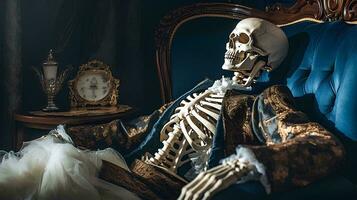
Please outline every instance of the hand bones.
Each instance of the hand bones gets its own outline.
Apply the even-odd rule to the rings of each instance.
[[[202,172],[192,181],[188,184],[182,188],[181,193],[178,199],[181,200],[193,200],[202,199],[206,200],[211,198],[218,192],[226,188],[235,183],[243,182],[251,180],[259,180],[263,184],[269,194],[270,191],[270,187],[267,181],[267,178],[265,174],[265,169],[263,165],[256,160],[254,153],[250,150],[246,148],[242,147],[237,147],[237,153],[230,156],[222,161],[222,164],[204,172]]]
[[[180,195],[179,200],[188,200],[209,199],[218,192],[228,187],[238,181],[243,177],[253,170],[253,166],[248,163],[243,163],[238,160],[234,160],[221,165],[219,165],[207,171],[201,173],[192,181],[183,188]]]

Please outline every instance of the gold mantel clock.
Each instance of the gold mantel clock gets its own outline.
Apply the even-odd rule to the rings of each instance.
[[[70,99],[72,109],[73,108],[98,108],[102,106],[117,106],[118,94],[119,80],[114,78],[110,70],[109,66],[98,60],[94,60],[80,66],[79,70],[76,76],[73,80],[69,81]]]

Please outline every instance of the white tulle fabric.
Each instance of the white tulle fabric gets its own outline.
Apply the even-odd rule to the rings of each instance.
[[[76,199],[90,200],[105,199],[139,199],[135,194],[119,186],[114,185],[97,178],[97,174],[101,167],[103,160],[109,161],[129,171],[129,169],[121,155],[113,149],[108,149],[97,151],[79,150],[72,145],[72,140],[65,132],[63,126],[60,126],[54,131],[58,136],[50,135],[25,143],[22,149],[18,153],[10,152],[1,152],[0,175],[0,199],[69,199],[67,200]]]

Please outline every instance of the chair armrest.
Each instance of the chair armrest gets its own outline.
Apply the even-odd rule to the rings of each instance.
[[[93,150],[106,148],[111,147],[115,144],[119,142],[119,146],[125,144],[128,139],[127,135],[121,131],[119,131],[119,127],[122,121],[119,120],[115,120],[108,123],[99,124],[95,125],[84,125],[68,127],[66,131],[71,137],[73,141],[78,148],[83,148]]]
[[[66,131],[71,137],[73,141],[78,148],[83,148],[93,150],[102,149],[110,147],[115,149],[124,155],[130,151],[134,146],[138,144],[151,129],[154,123],[156,122],[167,107],[167,105],[165,105],[159,109],[155,111],[150,115],[146,115],[133,119],[129,121],[115,120],[108,123],[93,125],[84,125],[68,127]]]

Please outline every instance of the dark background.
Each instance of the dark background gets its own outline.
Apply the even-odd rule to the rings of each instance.
[[[154,31],[158,24],[160,19],[171,10],[177,7],[200,2],[219,2],[236,3],[260,9],[277,2],[284,3],[290,3],[294,0],[232,0],[208,0],[202,1],[192,0],[52,0],[0,0],[0,92],[1,96],[0,101],[1,108],[0,123],[0,149],[8,150],[11,148],[12,132],[14,127],[13,118],[13,113],[40,109],[46,104],[46,98],[40,88],[39,82],[30,66],[40,67],[50,48],[54,48],[56,58],[60,65],[60,71],[68,65],[75,66],[70,78],[74,76],[79,65],[87,62],[91,59],[99,59],[110,65],[115,76],[121,80],[121,85],[119,89],[119,100],[121,104],[127,104],[138,108],[145,115],[161,105],[159,83],[156,70],[154,52]],[[57,97],[57,105],[63,108],[67,108],[69,103],[68,98],[68,88],[66,84]]]

